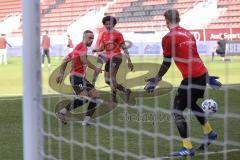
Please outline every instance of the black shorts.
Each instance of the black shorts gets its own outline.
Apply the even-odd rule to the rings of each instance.
[[[90,90],[94,89],[94,87],[88,80],[84,78],[79,76],[71,75],[70,78],[70,82],[77,96],[79,94],[84,90],[90,91]]]
[[[122,62],[122,58],[120,57],[112,57],[111,59],[106,62],[105,67],[105,71],[108,72],[110,71],[110,66],[112,68],[119,69],[119,65],[120,66]]]
[[[208,75],[206,72],[205,74],[199,77],[191,78],[187,78],[183,80],[182,81],[177,91],[174,101],[174,108],[177,109],[184,110],[187,106],[189,103],[194,102],[194,103],[196,102],[198,98],[203,98],[206,87]]]
[[[216,53],[222,57],[225,56],[225,51],[221,50],[223,49],[218,49],[217,48]]]
[[[49,50],[50,49],[47,48],[43,49],[43,54],[49,54]]]

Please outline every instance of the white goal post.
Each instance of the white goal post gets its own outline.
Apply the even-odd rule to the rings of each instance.
[[[23,20],[23,49],[22,53],[23,57],[23,90],[24,94],[22,111],[23,113],[23,136],[24,160],[42,160],[41,152],[43,151],[43,140],[41,132],[42,120],[42,112],[40,111],[42,98],[42,94],[41,65],[40,42],[40,4],[39,0],[22,0]]]

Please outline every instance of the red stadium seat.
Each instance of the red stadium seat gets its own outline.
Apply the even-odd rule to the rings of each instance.
[[[195,0],[179,0],[173,3],[166,0],[147,0],[143,1],[135,0],[119,0],[109,6],[109,7],[105,14],[115,16],[119,18],[119,22],[117,26],[121,31],[135,31],[160,30],[161,27],[165,27],[163,12],[167,9],[174,8],[179,10],[180,14],[184,14],[184,13],[192,8],[196,4],[200,2],[204,2],[204,0],[200,0],[196,2]],[[57,32],[62,32],[66,31],[67,26],[71,24],[74,20],[81,16],[85,14],[90,10],[100,8],[101,6],[105,6],[108,2],[108,0],[100,0],[96,1],[94,0],[66,0],[64,4],[59,4],[56,8],[52,9],[49,13],[42,15],[41,20],[41,24],[42,28],[48,28],[49,30],[53,30]],[[229,1],[227,0],[218,0],[218,8],[226,8],[227,10],[221,14],[219,18],[207,26],[209,28],[239,27],[240,21],[240,0]],[[0,14],[0,21],[10,15],[14,13],[20,13],[22,10],[21,4],[21,0],[1,0],[0,7],[1,7]],[[42,0],[40,4],[42,11],[48,9],[52,5],[57,2],[54,0]],[[20,35],[22,29],[21,28],[13,33],[17,35]]]

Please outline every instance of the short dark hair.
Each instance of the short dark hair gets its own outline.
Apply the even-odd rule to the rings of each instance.
[[[94,33],[90,30],[85,30],[83,34],[86,35],[84,34],[90,33]]]
[[[223,35],[222,33],[221,38],[225,38],[224,33]]]
[[[174,9],[170,9],[166,11],[165,10],[164,15],[165,19],[169,21],[171,23],[175,24],[180,22],[180,18],[178,10]]]
[[[117,19],[115,17],[111,16],[105,16],[102,20],[103,25],[108,21],[112,22],[113,24],[114,27],[117,23]]]

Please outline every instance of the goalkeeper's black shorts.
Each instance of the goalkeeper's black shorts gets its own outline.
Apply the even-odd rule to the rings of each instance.
[[[205,74],[199,77],[191,78],[187,78],[183,80],[182,81],[177,91],[174,102],[174,108],[176,109],[184,110],[187,106],[188,104],[191,105],[193,101],[194,103],[196,102],[198,98],[203,98],[206,87],[207,81],[207,73],[205,73]],[[190,105],[189,107],[191,107]]]
[[[80,76],[72,75],[70,76],[70,80],[71,86],[72,86],[74,90],[76,95],[78,95],[84,90],[90,91],[90,90],[94,89],[94,86],[85,78]]]

